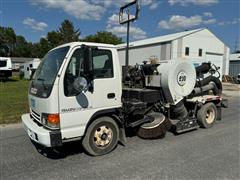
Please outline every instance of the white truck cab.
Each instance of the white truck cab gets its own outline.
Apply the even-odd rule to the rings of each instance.
[[[31,139],[47,147],[59,146],[62,142],[82,137],[91,118],[105,112],[115,111],[115,109],[121,107],[121,72],[116,49],[113,45],[89,43],[74,42],[74,43],[65,44],[50,51],[44,58],[42,62],[39,66],[30,85],[29,92],[29,96],[30,114],[24,114],[22,117],[23,124]],[[86,89],[79,94],[73,87],[77,77],[85,77],[84,80],[88,81],[90,91]],[[93,67],[94,68],[93,72],[85,72],[84,67],[84,60],[89,50],[87,46],[96,47],[91,50]]]

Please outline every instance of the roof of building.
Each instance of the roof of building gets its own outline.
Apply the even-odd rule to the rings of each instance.
[[[240,61],[240,53],[234,53],[229,55],[229,60],[232,61]]]
[[[32,60],[35,58],[18,57],[11,57],[11,61],[14,63],[24,63]]]
[[[139,46],[153,44],[167,42],[175,40],[188,35],[201,31],[207,28],[200,28],[202,29],[198,29],[186,31],[172,34],[150,38],[142,40],[131,42],[130,42],[129,46]],[[117,45],[117,48],[122,49],[120,48],[124,48],[126,47],[126,43],[121,44]]]

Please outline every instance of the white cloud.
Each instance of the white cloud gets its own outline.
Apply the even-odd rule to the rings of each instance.
[[[153,3],[149,6],[149,9],[153,10],[158,8],[159,4],[160,3],[155,2]]]
[[[127,27],[123,25],[119,25],[119,21],[118,16],[117,14],[113,14],[113,15],[109,17],[107,22],[107,26],[106,30],[110,32],[111,32],[119,37],[125,37],[127,33]],[[147,33],[145,31],[138,27],[131,25],[130,30],[130,34],[133,38],[134,39],[143,39],[147,37]]]
[[[119,37],[126,37],[127,33],[127,27],[125,26],[113,26],[115,27],[108,26],[107,29],[107,31],[111,32]],[[131,26],[130,29],[130,34],[133,38],[134,39],[143,39],[147,37],[147,33],[140,28],[138,27]]]
[[[225,25],[225,22],[218,22],[218,25],[221,26]]]
[[[236,18],[238,19],[233,19],[231,22],[231,24],[235,25],[236,24],[240,24],[240,18]]]
[[[40,31],[44,31],[48,26],[46,23],[42,22],[37,22],[35,19],[28,17],[24,19],[22,23],[27,26],[34,30]]]
[[[104,1],[99,1],[97,0],[96,3],[92,3],[88,1],[84,0],[40,0],[31,0],[32,4],[34,5],[43,6],[47,8],[57,9],[61,9],[62,10],[68,14],[78,19],[85,19],[100,20],[102,16],[106,10],[106,7],[105,7],[108,3]]]
[[[46,8],[53,9],[58,9],[62,10],[66,13],[80,20],[100,20],[109,7],[113,7],[118,8],[126,4],[127,3],[134,1],[132,0],[30,0],[33,6],[34,5]],[[145,6],[149,6],[150,9],[155,9],[159,6],[157,0],[140,0],[140,5]]]
[[[168,21],[164,20],[160,21],[158,25],[159,28],[166,29],[180,29],[189,28],[200,25],[202,22],[202,17],[199,15],[197,15],[189,17],[177,15],[172,15]]]
[[[206,20],[204,20],[203,23],[206,24],[213,24],[217,22],[218,21],[214,18]]]
[[[206,17],[213,17],[212,13],[210,12],[205,12],[202,14]]]
[[[220,1],[216,0],[168,0],[168,2],[170,5],[174,5],[178,4],[182,6],[187,6],[192,4],[193,5],[203,5],[201,6],[210,5],[216,4]]]
[[[173,15],[167,20],[161,20],[158,25],[158,28],[165,29],[178,29],[176,30],[182,29],[186,29],[201,25],[207,25],[214,24],[223,25],[222,23],[216,22],[218,21],[214,18],[210,18],[211,15],[212,17],[212,14],[208,13],[207,15],[206,12],[204,17],[204,13],[203,12],[203,16],[199,15],[192,16],[188,17],[179,15]]]
[[[119,16],[117,14],[113,14],[113,15],[109,17],[107,22],[109,26],[110,25],[119,25]]]
[[[223,21],[218,22],[218,25],[222,26],[227,25],[233,25],[240,24],[240,18],[234,18],[233,20]]]

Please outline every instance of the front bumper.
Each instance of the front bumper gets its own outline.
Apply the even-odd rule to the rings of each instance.
[[[42,126],[40,126],[31,119],[30,114],[23,114],[22,117],[22,123],[25,130],[30,138],[34,141],[46,147],[52,147],[61,146],[62,144],[61,132],[58,130],[51,131],[51,130],[46,129]]]

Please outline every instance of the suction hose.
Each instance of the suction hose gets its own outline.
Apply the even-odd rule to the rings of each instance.
[[[183,102],[184,101],[180,101],[177,105],[171,107],[171,118],[175,118],[180,119],[180,118],[185,119],[187,117],[188,113],[188,112]]]
[[[196,83],[196,85],[193,91],[193,95],[200,94],[198,93],[204,92],[210,90],[212,90],[214,95],[221,95],[222,93],[222,84],[218,77],[213,76],[209,76],[204,79]]]

